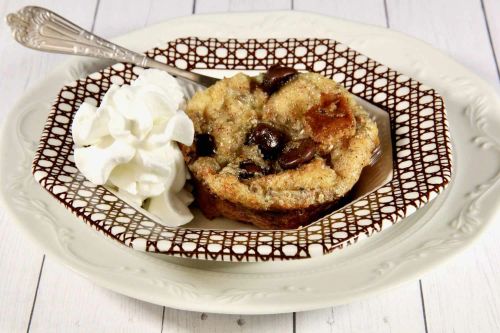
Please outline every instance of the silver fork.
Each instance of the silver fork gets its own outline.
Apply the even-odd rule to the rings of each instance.
[[[134,64],[143,67],[155,68],[163,70],[179,78],[186,79],[196,84],[207,87],[215,83],[219,79],[184,70],[159,62],[144,55],[133,51],[108,41],[78,26],[72,22],[45,8],[34,6],[27,6],[15,13],[8,14],[6,20],[16,41],[22,45],[36,50],[57,53],[87,56],[112,60]],[[381,155],[381,148],[379,144],[374,150],[369,165],[375,165]],[[198,89],[194,87],[189,87],[191,94]]]
[[[382,146],[380,141],[372,152],[372,155],[370,159],[369,166],[373,166],[377,163],[380,158],[382,154]],[[377,123],[377,121],[375,115],[369,113],[369,118],[370,116],[371,120]],[[380,135],[382,133],[379,133],[379,137]]]
[[[35,6],[27,6],[15,13],[8,14],[6,20],[16,41],[25,46],[37,50],[49,52],[95,57],[130,63],[143,67],[155,68],[163,70],[177,77],[189,80],[197,84],[207,87],[215,83],[218,79],[173,67],[154,60],[146,56],[110,42],[80,27],[50,10]]]
[[[380,158],[382,154],[382,151],[380,143],[379,146],[378,144],[374,150],[373,150],[369,165],[372,166],[376,164]]]

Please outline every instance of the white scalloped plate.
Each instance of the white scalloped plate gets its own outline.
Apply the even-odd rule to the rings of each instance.
[[[255,70],[286,59],[286,66],[314,70],[342,84],[364,102],[372,116],[376,109],[384,121],[377,121],[381,140],[382,156],[375,167],[365,168],[356,186],[351,193],[352,202],[301,228],[289,230],[249,230],[243,223],[236,228],[215,226],[221,222],[197,218],[189,225],[174,228],[165,226],[105,188],[91,183],[79,172],[74,163],[73,150],[74,143],[70,134],[72,118],[83,101],[97,105],[112,82],[131,82],[143,68],[127,64],[119,63],[63,87],[55,100],[43,131],[33,165],[33,173],[36,180],[59,201],[77,216],[100,232],[126,245],[138,250],[188,258],[222,261],[257,261],[305,259],[335,251],[383,230],[402,220],[433,199],[444,190],[451,177],[451,149],[444,102],[436,91],[405,75],[399,73],[331,39],[224,39],[185,37],[164,43],[163,47],[147,51],[148,55],[171,65],[184,61],[184,68],[204,70],[219,77],[229,76],[228,70],[239,68]],[[235,62],[239,50],[248,56]],[[262,53],[268,54],[266,58],[256,57]],[[187,94],[193,90],[185,86]]]
[[[79,221],[38,186],[30,175],[30,163],[50,105],[59,87],[105,66],[101,61],[73,59],[57,69],[22,99],[6,120],[0,143],[0,188],[6,208],[15,223],[50,255],[102,286],[130,296],[171,307],[199,311],[256,314],[306,310],[344,303],[417,277],[470,244],[499,213],[498,207],[500,168],[500,146],[490,134],[500,132],[500,101],[494,90],[471,72],[426,44],[397,32],[311,14],[292,12],[213,15],[179,18],[123,36],[116,41],[137,50],[144,50],[181,36],[206,35],[217,37],[320,37],[336,39],[393,68],[435,88],[445,99],[453,144],[456,172],[447,190],[430,204],[395,226],[362,242],[325,256],[292,262],[233,263],[207,262],[154,255],[131,250],[103,237]]]

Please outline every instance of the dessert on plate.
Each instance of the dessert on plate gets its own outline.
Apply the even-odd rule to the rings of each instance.
[[[207,218],[221,216],[253,224],[263,229],[283,229],[296,228],[313,221],[330,209],[350,191],[359,178],[363,167],[369,164],[371,156],[379,141],[377,126],[369,117],[367,113],[341,85],[319,74],[313,73],[300,73],[290,68],[273,66],[264,74],[253,78],[241,73],[220,81],[203,91],[197,92],[188,103],[185,112],[193,122],[195,131],[194,145],[180,145],[185,161],[191,173],[195,187],[194,195],[199,207]]]
[[[72,125],[72,136],[75,144],[74,153],[75,164],[82,174],[94,184],[106,186],[131,204],[142,207],[160,218],[160,223],[171,226],[178,226],[189,222],[194,217],[187,206],[192,202],[191,193],[185,189],[185,182],[189,175],[177,142],[188,145],[192,144],[194,135],[192,122],[182,110],[185,104],[182,90],[177,80],[165,72],[153,68],[144,71],[130,84],[112,84],[102,99],[98,107],[87,101],[83,102],[76,113]]]
[[[341,85],[316,73],[299,73],[291,68],[273,66],[264,74],[254,77],[239,73],[195,94],[186,104],[179,83],[167,73],[153,69],[145,70],[129,85],[111,85],[98,107],[88,102],[82,103],[73,120],[72,133],[75,144],[74,157],[76,166],[93,183],[107,186],[132,204],[142,207],[160,218],[162,223],[172,226],[182,225],[194,218],[188,207],[193,200],[185,185],[191,174],[195,201],[209,220],[219,216],[253,224],[262,229],[285,229],[296,228],[311,222],[325,213],[350,191],[359,178],[363,167],[369,164],[372,153],[378,143],[378,129],[367,113]]]

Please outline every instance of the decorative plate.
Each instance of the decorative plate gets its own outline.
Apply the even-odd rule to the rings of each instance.
[[[254,262],[222,262],[187,259],[133,250],[96,232],[80,221],[35,182],[30,167],[51,103],[62,86],[107,66],[106,62],[92,59],[73,58],[43,78],[41,82],[29,90],[5,119],[0,138],[0,200],[11,222],[50,257],[101,286],[129,296],[170,307],[194,311],[246,314],[259,314],[310,310],[350,302],[419,277],[472,244],[492,223],[498,221],[500,188],[500,147],[493,133],[500,132],[500,99],[497,92],[476,75],[428,44],[395,31],[307,13],[293,12],[273,12],[268,13],[208,15],[179,18],[122,36],[114,41],[136,50],[145,50],[184,36],[210,35],[221,39],[230,37],[245,38],[251,33],[258,38],[286,38],[293,36],[300,38],[334,38],[394,68],[436,88],[445,99],[453,147],[455,171],[447,189],[431,202],[392,227],[338,251],[305,260]]]
[[[142,68],[120,63],[95,73],[62,88],[49,115],[33,165],[33,174],[40,184],[71,211],[99,231],[124,244],[138,250],[192,258],[228,261],[259,261],[308,258],[327,253],[356,241],[361,236],[368,236],[401,220],[432,199],[448,184],[451,176],[451,153],[443,100],[434,90],[371,59],[338,42],[328,39],[225,39],[187,37],[174,40],[147,52],[151,58],[185,69],[264,70],[272,64],[278,63],[299,69],[318,72],[342,84],[355,95],[381,108],[389,114],[394,148],[394,175],[391,181],[368,195],[300,229],[275,231],[253,230],[225,230],[204,228],[168,227],[156,222],[149,215],[127,203],[102,186],[97,186],[86,180],[73,163],[73,143],[70,131],[73,116],[83,100],[98,105],[111,83],[128,83],[136,78]]]

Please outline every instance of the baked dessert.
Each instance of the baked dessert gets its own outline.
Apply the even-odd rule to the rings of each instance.
[[[285,229],[296,228],[313,221],[330,209],[349,192],[359,178],[363,167],[369,164],[372,152],[378,144],[378,129],[366,112],[341,85],[316,73],[300,73],[290,68],[273,66],[266,73],[256,77],[250,77],[241,73],[222,80],[205,90],[196,93],[187,105],[186,112],[193,122],[196,134],[194,144],[190,146],[180,145],[184,158],[193,177],[196,200],[204,215],[211,219],[220,216],[251,223],[262,229]]]

